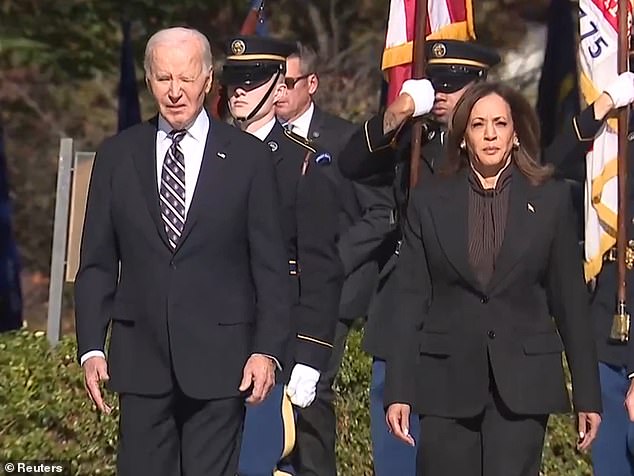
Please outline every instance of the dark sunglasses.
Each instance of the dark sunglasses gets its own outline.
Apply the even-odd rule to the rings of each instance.
[[[288,89],[294,89],[296,83],[303,79],[305,79],[310,76],[311,73],[294,78],[290,77],[286,77],[285,79],[285,83]]]

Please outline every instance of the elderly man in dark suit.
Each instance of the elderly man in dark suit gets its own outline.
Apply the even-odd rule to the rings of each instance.
[[[245,402],[262,402],[274,385],[276,364],[282,362],[288,331],[290,306],[288,276],[273,166],[268,149],[258,140],[208,116],[202,104],[212,84],[212,57],[207,37],[192,29],[173,28],[157,32],[148,42],[145,55],[146,82],[157,103],[159,115],[106,140],[97,151],[90,187],[75,292],[78,351],[89,396],[103,413],[111,412],[101,395],[99,382],[109,380],[111,389],[119,394],[120,426],[117,471],[119,475],[232,475],[236,474]],[[107,364],[104,353],[108,327],[111,333]]]

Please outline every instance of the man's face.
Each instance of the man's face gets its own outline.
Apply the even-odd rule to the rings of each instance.
[[[237,85],[228,85],[227,90],[229,105],[229,109],[233,117],[238,119],[245,118],[252,112],[266,94],[275,78],[275,75],[263,84],[255,86]],[[283,82],[279,82],[275,87],[261,108],[250,121],[255,121],[265,116],[274,110],[276,102],[285,95],[286,87]]]
[[[442,124],[447,125],[451,119],[454,110],[457,103],[464,93],[473,83],[470,83],[455,92],[448,93],[436,91],[434,104],[431,112],[436,120]]]
[[[288,58],[286,63],[287,67],[286,80],[287,87],[285,95],[276,103],[276,115],[285,121],[293,120],[307,110],[311,102],[312,95],[315,93],[318,87],[318,77],[314,74],[302,75],[300,59],[294,56]]]
[[[185,129],[191,125],[203,107],[205,96],[211,89],[212,79],[212,71],[203,71],[201,48],[197,40],[192,39],[187,41],[171,44],[158,44],[154,49],[152,57],[151,70],[146,80],[148,86],[156,102],[161,114],[174,129]]]

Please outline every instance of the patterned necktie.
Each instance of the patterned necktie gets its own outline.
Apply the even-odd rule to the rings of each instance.
[[[185,221],[186,213],[185,203],[186,198],[185,189],[185,163],[183,154],[179,147],[180,142],[186,134],[185,130],[171,131],[168,136],[172,141],[164,159],[161,176],[160,197],[160,205],[161,213],[170,245],[175,248],[183,230]]]

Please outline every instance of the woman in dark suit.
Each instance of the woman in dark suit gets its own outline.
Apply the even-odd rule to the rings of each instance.
[[[565,184],[551,179],[552,169],[539,163],[539,125],[533,109],[519,93],[500,83],[481,83],[470,88],[456,106],[448,139],[446,173],[423,180],[410,197],[409,214],[397,269],[400,290],[396,307],[397,341],[387,366],[386,400],[388,425],[396,437],[413,445],[408,425],[410,410],[422,415],[417,468],[419,476],[538,476],[548,414],[570,411],[561,353],[565,350],[572,376],[574,410],[578,413],[579,449],[588,449],[600,424],[601,403],[597,362],[582,267],[582,256],[577,244],[570,194]]]

